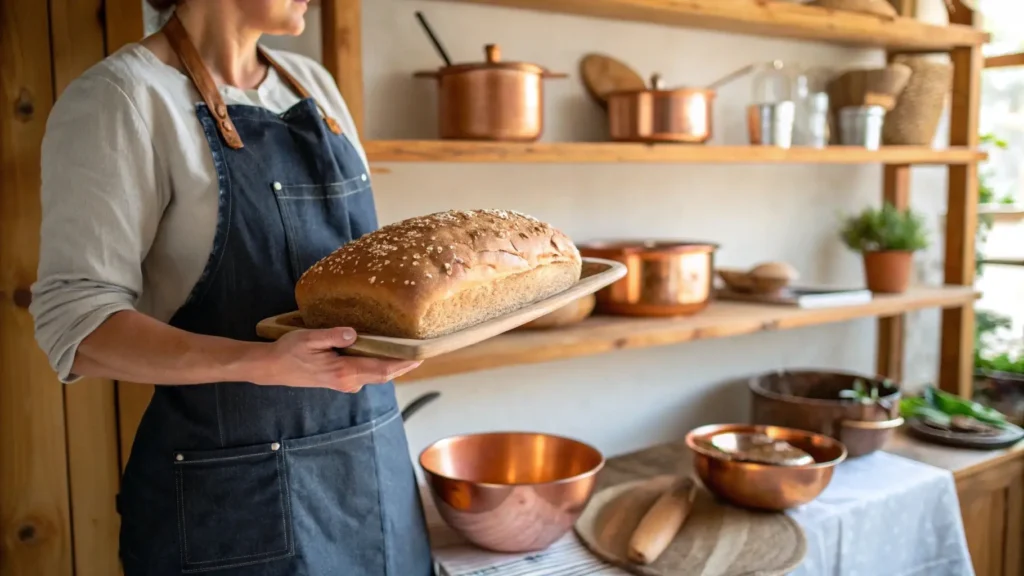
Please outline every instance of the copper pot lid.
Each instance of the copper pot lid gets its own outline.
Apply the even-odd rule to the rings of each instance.
[[[486,60],[482,62],[466,63],[443,67],[435,72],[440,75],[454,74],[478,70],[509,70],[554,77],[565,75],[552,74],[542,67],[531,63],[502,61],[500,47],[495,44],[487,44],[485,48]]]
[[[607,253],[628,254],[659,253],[702,253],[713,252],[718,249],[719,245],[715,243],[699,241],[671,240],[656,239],[641,239],[637,240],[609,240],[595,241],[579,244],[578,249],[582,251],[598,251]]]

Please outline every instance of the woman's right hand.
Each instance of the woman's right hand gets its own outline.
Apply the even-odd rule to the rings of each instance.
[[[349,393],[359,392],[364,385],[385,383],[412,370],[420,365],[421,361],[389,360],[339,355],[335,349],[348,347],[356,341],[356,331],[350,328],[333,328],[316,330],[301,330],[288,333],[267,347],[267,352],[257,364],[253,382],[266,385],[282,385],[296,387],[315,387],[328,388]]]

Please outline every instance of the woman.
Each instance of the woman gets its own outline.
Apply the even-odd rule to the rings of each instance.
[[[416,367],[416,363],[344,357],[333,351],[353,343],[355,332],[349,328],[296,332],[274,343],[259,342],[254,332],[258,320],[296,308],[292,290],[301,272],[342,244],[378,227],[367,167],[350,117],[332,78],[318,64],[297,55],[257,48],[261,34],[299,34],[304,29],[305,0],[178,0],[150,1],[156,8],[176,10],[160,32],[107,58],[67,88],[51,113],[43,148],[43,216],[41,262],[32,305],[38,339],[64,382],[90,376],[159,384],[138,430],[119,496],[122,559],[126,576],[215,572],[219,575],[365,575],[424,576],[433,569],[405,434],[390,380]]]

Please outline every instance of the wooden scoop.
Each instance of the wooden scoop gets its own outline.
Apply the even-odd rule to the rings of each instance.
[[[696,482],[691,478],[683,478],[676,482],[659,497],[639,522],[631,537],[627,551],[627,556],[630,561],[640,564],[649,564],[654,562],[664,551],[679,532],[691,510],[696,492]]]

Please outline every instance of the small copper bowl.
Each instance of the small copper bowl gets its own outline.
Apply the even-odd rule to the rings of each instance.
[[[686,444],[694,454],[694,466],[704,485],[716,495],[738,506],[775,511],[780,511],[805,504],[816,498],[827,486],[831,480],[835,466],[846,458],[848,452],[842,443],[822,434],[781,427],[738,424],[717,424],[698,427],[686,435]],[[763,433],[772,438],[783,440],[809,453],[817,463],[804,466],[789,466],[771,465],[731,460],[726,454],[704,447],[700,440],[708,440],[715,435],[728,432],[739,433]]]
[[[606,460],[596,448],[572,439],[541,433],[498,432],[456,436],[437,441],[422,452],[419,459],[428,481],[433,499],[442,517],[450,527],[467,540],[479,547],[498,552],[515,553],[544,550],[569,531],[593,494],[597,475]]]

